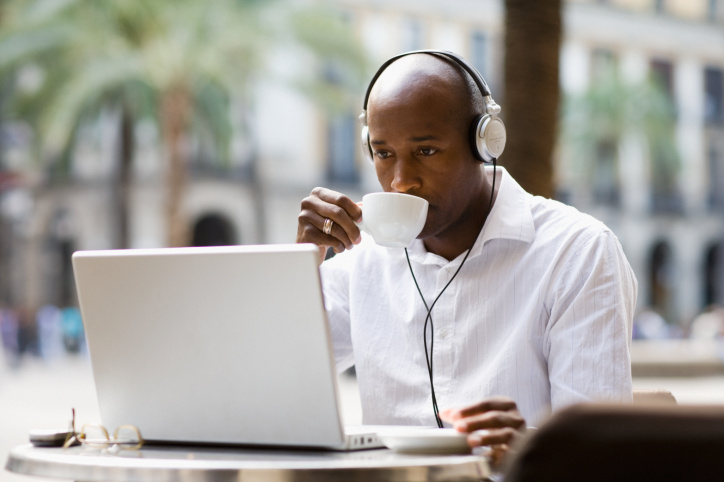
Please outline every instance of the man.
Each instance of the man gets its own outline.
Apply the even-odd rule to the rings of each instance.
[[[616,238],[603,224],[563,204],[526,194],[504,169],[484,168],[470,146],[470,125],[485,109],[482,94],[462,68],[443,56],[423,53],[404,56],[390,64],[372,84],[367,107],[367,124],[376,173],[383,190],[416,195],[430,201],[426,225],[409,249],[409,266],[405,250],[377,246],[367,236],[363,239],[354,222],[361,220],[361,208],[345,195],[318,187],[302,203],[296,241],[318,244],[321,254],[330,246],[338,255],[320,266],[339,370],[356,365],[365,424],[431,425],[437,415],[468,435],[469,445],[490,445],[503,449],[530,422],[566,404],[594,400],[631,401],[629,342],[638,285]],[[433,370],[428,370],[423,335],[429,305],[434,304],[429,314],[434,321]],[[429,332],[424,335],[426,343],[433,343]]]

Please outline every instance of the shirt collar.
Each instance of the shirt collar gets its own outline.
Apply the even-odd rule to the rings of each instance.
[[[535,234],[535,228],[530,205],[530,197],[507,171],[504,167],[497,166],[496,185],[497,195],[490,213],[478,237],[468,258],[473,258],[480,255],[485,244],[494,239],[506,239],[528,243],[533,241]],[[421,264],[448,264],[447,260],[432,253],[427,252],[422,241],[418,239],[413,242],[409,251],[412,259]],[[492,166],[485,166],[484,172],[492,184],[494,172]],[[465,256],[465,252],[451,262],[457,264]],[[486,205],[483,209],[487,209]]]

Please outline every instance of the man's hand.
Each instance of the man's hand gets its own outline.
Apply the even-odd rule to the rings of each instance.
[[[466,407],[454,409],[447,409],[440,411],[440,417],[445,421],[450,423],[460,432],[469,433],[467,440],[470,447],[485,446],[490,446],[491,450],[490,456],[494,465],[499,465],[515,438],[525,431],[526,425],[524,418],[520,414],[514,401],[505,397],[495,397],[484,400],[479,403]]]
[[[336,253],[340,253],[346,249],[350,249],[361,241],[360,231],[354,223],[356,221],[361,221],[362,211],[360,207],[345,195],[328,189],[317,187],[301,202],[301,211],[298,217],[297,243],[314,243],[320,248],[320,262],[324,260],[327,248],[331,247]],[[328,234],[324,232],[326,220],[328,227],[331,220],[331,228]]]

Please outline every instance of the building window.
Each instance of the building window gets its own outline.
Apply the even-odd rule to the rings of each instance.
[[[672,143],[661,142],[650,143],[650,169],[652,212],[663,214],[682,214],[684,210],[684,201],[679,186],[679,161],[676,152],[676,146]]]
[[[719,13],[720,5],[718,0],[708,0],[707,5],[707,19],[712,22],[716,22],[716,21],[720,20],[720,11]]]
[[[666,8],[666,4],[665,0],[655,0],[654,3],[654,12],[658,14],[662,14],[665,13]]]
[[[671,175],[667,173],[661,173],[653,172],[653,184],[651,204],[651,211],[655,214],[682,214],[684,210],[684,203],[681,194],[675,186]],[[654,165],[658,164],[655,161]]]
[[[591,78],[594,79],[594,83],[597,79],[608,78],[616,71],[616,57],[612,51],[604,48],[594,48],[591,54]]]
[[[72,255],[76,251],[75,243],[69,239],[59,240],[57,247],[58,262],[60,267],[59,277],[60,279],[59,290],[59,306],[71,306],[76,303],[75,286],[75,281],[71,261]]]
[[[405,18],[403,21],[403,25],[401,31],[401,49],[404,51],[418,50],[424,48],[423,31],[423,26],[421,20],[414,18]]]
[[[684,210],[684,204],[682,195],[678,187],[678,169],[672,165],[673,161],[670,157],[671,153],[664,150],[654,148],[652,154],[651,172],[652,192],[651,207],[654,214],[682,214]]]
[[[52,218],[49,227],[49,235],[45,244],[45,255],[49,262],[45,263],[44,280],[45,285],[43,289],[45,298],[58,307],[72,306],[76,300],[74,276],[71,261],[72,255],[76,248],[74,237],[75,227],[72,215],[66,208],[57,211]]]
[[[704,266],[704,286],[702,303],[704,308],[714,305],[720,305],[724,304],[724,243],[720,242],[709,246],[705,253]]]
[[[704,111],[705,121],[709,123],[720,123],[724,118],[724,76],[721,68],[711,67],[706,67],[704,76],[705,102]]]
[[[620,189],[618,178],[616,143],[612,140],[607,140],[598,142],[596,150],[594,173],[592,190],[593,192],[593,199],[596,204],[614,207],[620,206]]]
[[[487,69],[487,38],[484,32],[478,30],[472,31],[470,42],[470,62],[476,69],[484,75]]]
[[[673,319],[674,303],[673,295],[674,269],[674,262],[671,248],[667,242],[661,241],[654,245],[651,254],[649,270],[650,292],[648,303],[650,307],[669,321]]]
[[[355,113],[348,112],[341,114],[331,114],[326,126],[327,178],[330,182],[339,182],[349,184],[355,184],[359,182],[359,176],[356,163],[357,145],[356,141],[359,134],[359,127]],[[324,66],[323,74],[324,80],[333,87],[341,86],[348,82],[344,80],[346,75],[339,65],[327,62]]]
[[[661,59],[653,59],[650,64],[650,81],[661,90],[670,103],[674,116],[678,116],[678,110],[674,90],[673,65],[670,61]]]
[[[355,114],[346,114],[333,117],[329,122],[327,129],[327,151],[328,155],[327,172],[327,177],[330,182],[337,182],[349,184],[355,184],[359,182],[359,175],[356,162],[356,141],[358,133],[358,127]]]
[[[650,65],[652,80],[657,83],[668,95],[673,101],[673,67],[671,61],[660,59],[656,59],[651,61]]]
[[[712,145],[709,149],[708,156],[708,202],[709,206],[712,211],[724,211],[724,162],[716,148]]]

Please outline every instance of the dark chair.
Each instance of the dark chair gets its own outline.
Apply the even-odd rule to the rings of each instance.
[[[612,482],[616,481],[649,482],[706,482],[724,480],[724,406],[693,406],[650,404],[637,405],[629,404],[623,405],[582,404],[569,407],[555,414],[516,448],[507,461],[505,482]]]

